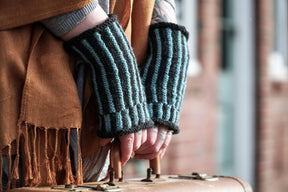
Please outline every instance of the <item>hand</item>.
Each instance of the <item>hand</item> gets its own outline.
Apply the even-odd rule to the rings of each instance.
[[[132,154],[132,152],[137,151],[142,144],[146,142],[147,138],[147,131],[145,130],[140,130],[140,131],[123,136],[120,136],[119,138],[120,142],[121,154],[121,165],[123,166],[130,158]]]
[[[157,157],[159,155],[161,159],[163,157],[170,143],[172,136],[171,132],[167,134],[168,128],[164,126],[158,126],[158,128],[152,128],[147,130],[147,135],[146,142],[144,142],[139,149],[135,151],[135,158],[138,159],[153,159]]]
[[[130,159],[132,152],[138,150],[138,149],[142,144],[146,142],[147,136],[147,131],[145,130],[141,130],[136,133],[132,133],[124,136],[120,136],[119,138],[120,142],[121,158],[121,162],[122,166]],[[100,138],[100,145],[103,146],[112,141],[112,138],[106,139]]]

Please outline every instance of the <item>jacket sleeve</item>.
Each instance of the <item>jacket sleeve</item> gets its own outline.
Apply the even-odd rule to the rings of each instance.
[[[79,9],[89,4],[92,0],[46,0],[1,0],[0,3],[0,30],[4,30],[13,28],[39,21],[47,18]]]

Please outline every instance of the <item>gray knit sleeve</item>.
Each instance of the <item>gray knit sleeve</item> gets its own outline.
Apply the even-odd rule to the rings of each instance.
[[[95,9],[98,4],[98,0],[93,0],[93,1],[84,7],[80,9],[67,13],[63,14],[53,17],[46,19],[41,21],[41,23],[55,35],[57,36],[61,36],[65,34],[75,27],[78,24],[90,13]]]

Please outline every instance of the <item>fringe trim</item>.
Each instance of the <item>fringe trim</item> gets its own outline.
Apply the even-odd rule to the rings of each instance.
[[[45,162],[47,174],[46,183],[52,185],[53,183],[53,180],[51,172],[49,159],[48,154],[48,138],[47,129],[44,129],[45,137],[44,152],[45,150]],[[56,181],[54,182],[55,184],[56,182]],[[57,141],[57,138],[56,139]]]
[[[51,168],[52,174],[52,178],[56,179],[55,180],[55,184],[54,182],[53,185],[57,185],[56,178],[56,172],[55,163],[55,159],[57,154],[58,144],[58,139],[59,131],[60,130],[56,129],[55,136],[56,140],[55,138],[55,148],[53,156],[51,160],[52,162]]]
[[[41,178],[39,170],[39,167],[37,159],[38,159],[37,156],[36,149],[37,130],[36,126],[33,126],[33,145],[32,147],[33,151],[32,155],[33,153],[33,158],[32,165],[33,169],[32,173],[34,177],[32,185],[35,186],[39,183],[41,183]]]
[[[0,149],[0,192],[3,192],[2,175],[3,165],[2,152]]]
[[[77,167],[77,176],[76,183],[77,185],[82,184],[83,184],[83,175],[82,170],[83,172],[82,168],[83,170],[82,159],[81,149],[80,136],[80,129],[77,129],[77,148],[78,156],[77,160],[78,158]]]
[[[70,143],[70,135],[71,129],[69,128],[67,132],[67,137],[66,152],[66,161],[65,170],[66,172],[65,183],[70,184],[70,183],[74,183],[74,180],[72,170],[70,156],[70,149],[69,151]]]
[[[33,178],[32,173],[31,156],[29,146],[29,139],[28,128],[28,124],[25,124],[24,130],[23,135],[24,133],[24,153],[27,158],[25,162],[24,160],[24,165],[27,171],[23,175],[23,185],[26,186],[32,186],[28,184],[30,183],[30,182]],[[16,164],[15,165],[16,167]]]
[[[16,142],[16,156],[13,167],[12,174],[13,181],[12,188],[16,188],[17,181],[19,180],[19,170],[18,168],[20,155],[19,153],[19,149],[20,137],[21,133],[20,130],[18,130]]]
[[[7,156],[8,162],[8,180],[7,187],[7,191],[10,191],[11,182],[12,178],[11,170],[12,166],[12,162],[11,151],[11,145],[8,145],[8,152]]]
[[[71,129],[77,129],[77,141],[78,157],[76,177],[76,184],[83,184],[82,161],[80,138],[80,128],[68,128],[62,129],[58,128],[45,128],[32,125],[24,121],[23,123],[18,125],[18,131],[16,141],[16,149],[12,148],[12,143],[8,145],[5,151],[0,150],[0,192],[3,192],[3,185],[2,181],[3,175],[3,160],[2,155],[7,155],[8,163],[8,175],[7,192],[12,188],[16,188],[19,177],[20,147],[21,147],[21,154],[23,154],[23,168],[22,181],[23,187],[33,187],[45,185],[54,186],[58,184],[67,184],[74,183],[75,181],[72,171],[72,167],[70,157],[70,135]],[[12,150],[16,152],[16,156],[14,162],[12,162]],[[65,176],[61,178],[61,174],[65,169]],[[42,173],[43,169],[46,170],[42,176]],[[48,177],[42,179],[43,175]],[[52,140],[54,142],[55,138],[55,143],[51,143]],[[64,132],[60,134],[60,130]]]

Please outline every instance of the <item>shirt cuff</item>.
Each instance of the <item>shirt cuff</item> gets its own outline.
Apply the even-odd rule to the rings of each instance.
[[[93,0],[93,1],[84,7],[80,9],[67,13],[63,14],[53,17],[46,19],[41,21],[41,23],[55,35],[59,37],[69,32],[70,31],[78,24],[82,21],[83,21],[85,17],[95,9],[98,4],[98,0]]]

